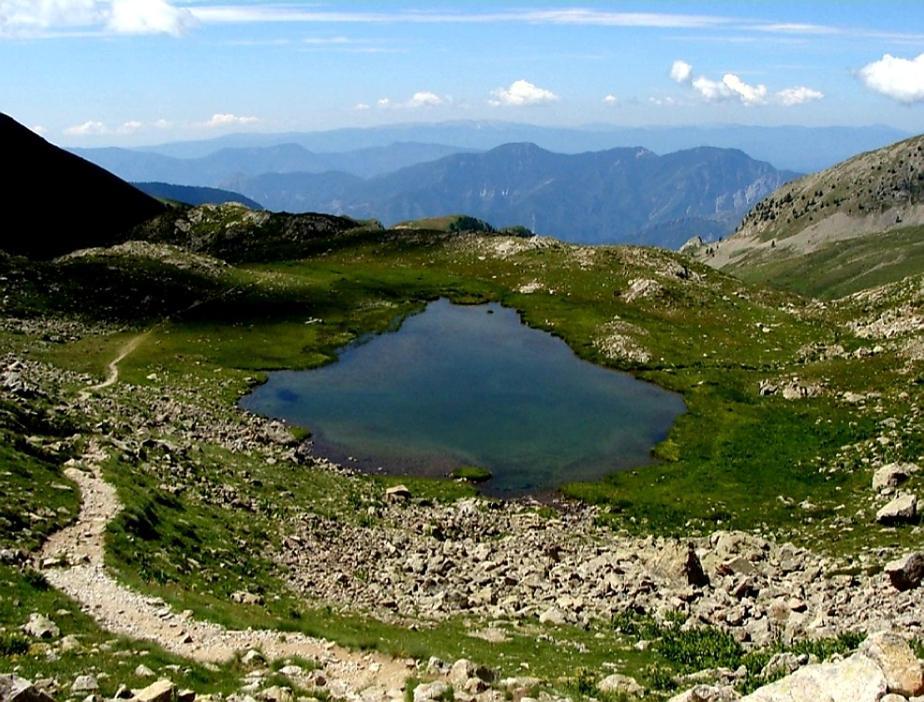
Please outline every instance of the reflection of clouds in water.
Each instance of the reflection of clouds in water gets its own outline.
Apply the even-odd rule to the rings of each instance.
[[[496,476],[488,488],[498,492],[530,485],[546,488],[572,479],[594,479],[619,467],[646,462],[651,444],[663,437],[683,405],[678,396],[618,373],[579,360],[562,340],[522,325],[516,312],[492,304],[493,314],[486,314],[486,306],[462,307],[438,300],[423,313],[406,319],[398,332],[383,334],[344,351],[338,362],[312,371],[272,373],[268,383],[243,400],[244,407],[272,416],[280,416],[313,429],[334,454],[364,458],[366,466],[387,465],[391,470],[434,474],[433,465],[453,467],[451,461],[475,463],[490,468]]]

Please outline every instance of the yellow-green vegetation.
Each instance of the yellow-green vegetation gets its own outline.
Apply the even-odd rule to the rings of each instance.
[[[461,480],[472,483],[481,483],[490,480],[493,476],[490,470],[477,466],[460,466],[452,471],[450,477],[457,480]]]

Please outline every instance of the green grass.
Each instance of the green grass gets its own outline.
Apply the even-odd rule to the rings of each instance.
[[[828,299],[840,297],[863,289],[894,282],[924,270],[924,227],[910,227],[889,232],[869,235],[832,243],[817,251],[797,256],[790,256],[780,249],[759,260],[744,260],[728,269],[746,280],[768,284],[807,295]]]
[[[491,471],[482,467],[474,466],[460,466],[451,472],[450,477],[456,480],[461,480],[472,483],[480,483],[488,481],[493,477]]]

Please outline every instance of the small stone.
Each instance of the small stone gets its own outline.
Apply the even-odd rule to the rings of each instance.
[[[257,698],[266,702],[295,702],[295,696],[292,690],[287,687],[277,686],[273,686],[258,693]]]
[[[389,502],[403,502],[411,499],[412,495],[409,489],[404,484],[400,484],[387,488],[385,491],[385,499]]]
[[[60,634],[60,629],[52,620],[38,613],[30,614],[28,622],[21,628],[25,633],[35,638],[44,639],[48,639],[57,638]]]
[[[173,702],[176,692],[176,687],[169,679],[161,679],[144,688],[133,690],[133,698],[135,702]]]
[[[155,672],[145,665],[141,664],[136,667],[134,674],[135,676],[144,678],[149,677],[155,677]]]
[[[561,625],[565,624],[566,620],[564,613],[556,607],[551,607],[543,612],[539,617],[539,623],[544,624]]]
[[[606,677],[597,684],[597,689],[603,694],[626,695],[636,697],[642,696],[646,690],[632,677],[616,673]]]
[[[265,658],[261,652],[254,649],[250,649],[241,657],[241,663],[246,666],[251,666],[260,665],[266,662]]]
[[[439,680],[434,682],[419,685],[414,689],[413,702],[438,702],[447,698],[451,690],[450,686],[445,682]]]
[[[92,692],[98,690],[98,683],[96,678],[92,675],[81,675],[76,678],[71,686],[71,692]]]

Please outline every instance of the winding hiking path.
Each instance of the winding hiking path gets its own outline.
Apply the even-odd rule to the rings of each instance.
[[[99,465],[107,456],[99,447],[91,446],[81,459],[81,467],[73,466],[66,469],[65,474],[79,485],[82,496],[81,512],[74,524],[54,534],[46,543],[39,557],[40,567],[49,583],[75,599],[103,628],[118,634],[154,642],[171,652],[202,663],[216,663],[228,660],[236,653],[259,648],[268,660],[297,656],[315,660],[320,664],[330,692],[336,698],[367,701],[403,699],[402,689],[406,679],[413,671],[406,663],[380,654],[354,652],[322,639],[270,630],[233,630],[173,612],[160,598],[144,596],[118,583],[104,567],[104,539],[106,526],[122,509],[114,488],[103,480]],[[311,677],[300,682],[310,683]]]
[[[142,342],[150,335],[151,329],[134,336],[120,348],[116,357],[107,364],[107,377],[101,382],[91,386],[83,390],[80,394],[80,399],[85,400],[93,393],[111,386],[117,382],[119,377],[119,363],[139,347]]]

